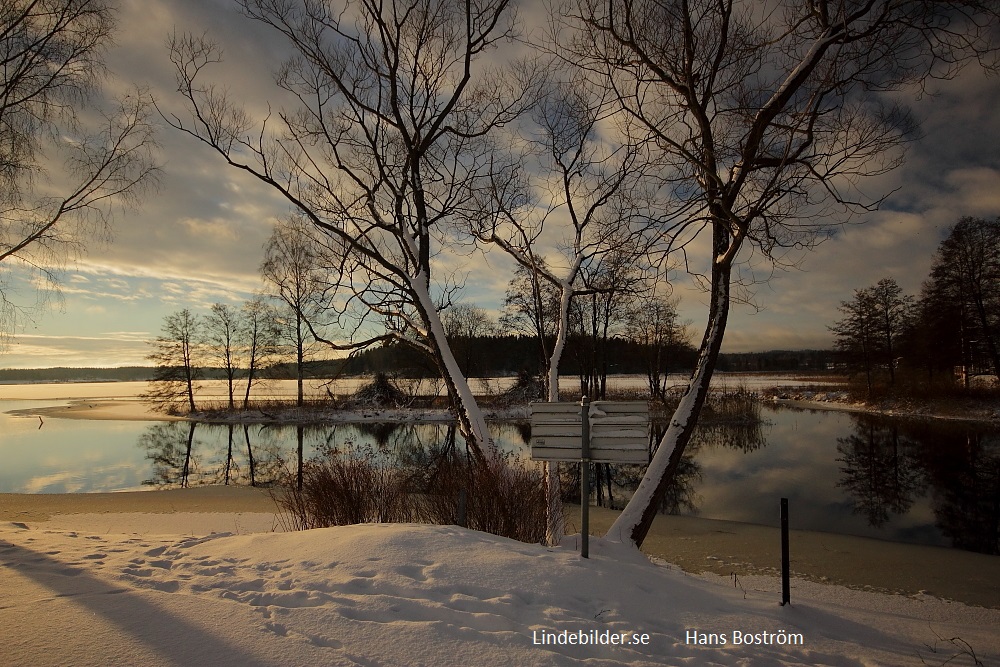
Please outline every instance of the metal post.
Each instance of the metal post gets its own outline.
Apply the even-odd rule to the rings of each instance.
[[[467,490],[463,488],[459,490],[458,503],[458,525],[462,527],[468,527],[467,516]]]
[[[589,475],[590,453],[590,433],[589,410],[590,402],[588,396],[582,396],[581,401],[582,435],[581,466],[581,556],[589,559],[589,498],[590,492]]]
[[[788,498],[781,498],[780,503],[781,547],[782,591],[782,600],[781,605],[784,606],[790,602],[790,594],[789,571],[790,567],[789,550]]]

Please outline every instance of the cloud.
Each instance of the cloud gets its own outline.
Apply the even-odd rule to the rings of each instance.
[[[994,149],[1000,132],[1000,86],[971,66],[952,81],[933,81],[933,93],[915,101],[913,91],[895,97],[910,104],[922,128],[922,137],[909,145],[904,166],[884,176],[864,181],[861,186],[871,197],[889,193],[881,211],[860,215],[813,251],[790,255],[797,268],[775,271],[759,257],[753,257],[753,307],[734,306],[725,350],[825,347],[833,344],[826,327],[838,318],[837,305],[855,290],[888,275],[896,278],[907,292],[915,293],[927,275],[935,250],[949,227],[964,215],[991,217],[1000,213],[1000,154]],[[203,311],[216,301],[237,303],[261,287],[257,271],[274,220],[288,214],[288,202],[257,180],[229,166],[206,146],[164,124],[159,135],[163,171],[160,192],[149,194],[138,209],[117,214],[112,243],[89,242],[87,255],[63,274],[64,307],[38,320],[35,332],[50,338],[44,345],[37,340],[0,359],[5,365],[14,353],[42,365],[65,364],[69,358],[83,361],[115,352],[112,344],[99,350],[75,337],[82,334],[109,341],[116,339],[105,330],[158,330],[164,316],[184,306]],[[165,42],[173,31],[208,35],[223,47],[225,60],[207,74],[259,119],[291,104],[275,86],[272,75],[289,51],[273,31],[242,16],[225,0],[121,0],[116,45],[106,59],[112,75],[104,86],[109,94],[124,92],[135,82],[149,87],[163,113],[185,116]],[[500,253],[443,253],[434,264],[439,282],[452,275],[465,283],[461,298],[498,314],[515,264]],[[683,318],[693,320],[692,329],[699,338],[706,314],[704,294],[680,271],[674,275]],[[700,237],[691,247],[691,270],[705,272],[709,241]],[[526,6],[521,13],[524,33],[544,23],[538,6]],[[5,283],[27,293],[21,268],[0,267]],[[555,249],[562,240],[557,224],[544,237],[545,246]],[[142,359],[139,345],[118,350],[131,364]]]
[[[120,332],[99,336],[50,335],[26,334],[19,335],[9,349],[0,358],[0,366],[7,368],[65,367],[111,367],[141,365],[149,365],[145,358],[150,349],[147,342],[153,336],[146,332]]]

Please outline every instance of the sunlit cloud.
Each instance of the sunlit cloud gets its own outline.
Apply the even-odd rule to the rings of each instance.
[[[141,332],[155,338],[165,316],[184,307],[203,313],[215,302],[238,304],[262,288],[258,270],[273,223],[289,213],[289,202],[249,176],[230,167],[207,147],[161,123],[162,188],[146,197],[139,209],[116,214],[111,243],[88,241],[87,253],[61,273],[63,303],[35,320],[0,358],[0,366],[123,365],[143,363],[147,349],[141,337],[119,338],[115,332]],[[750,252],[745,253],[752,305],[734,306],[724,351],[828,347],[833,343],[827,327],[838,318],[837,306],[855,290],[890,275],[909,293],[917,293],[947,228],[964,215],[992,217],[1000,213],[1000,159],[993,148],[1000,133],[1000,85],[971,67],[953,81],[933,82],[932,94],[914,102],[913,96],[899,95],[922,124],[923,137],[909,145],[904,167],[860,185],[871,197],[889,193],[882,211],[860,215],[812,252],[794,252],[784,259],[795,267],[773,272],[768,262]],[[172,31],[206,34],[224,48],[224,61],[209,75],[245,104],[247,112],[259,120],[291,105],[274,84],[273,75],[289,50],[270,30],[241,16],[232,3],[215,0],[121,0],[116,45],[108,54],[107,95],[122,94],[136,84],[148,87],[163,114],[185,117],[165,43]],[[458,298],[498,315],[516,264],[497,250],[463,250],[443,253],[434,261],[436,283],[462,284]],[[671,276],[683,319],[690,319],[696,340],[706,319],[705,295],[687,272],[705,274],[710,242],[704,234],[690,245],[689,263],[680,262]],[[15,265],[0,266],[0,280],[30,304],[32,290],[49,288],[41,277]],[[554,268],[565,264],[558,249],[565,240],[565,212],[555,212],[541,240],[546,257]],[[523,32],[530,33],[544,24],[542,8],[529,3],[521,12]]]
[[[150,351],[149,341],[156,337],[151,332],[111,332],[101,336],[46,335],[32,334],[23,334],[17,337],[10,347],[0,358],[0,367],[11,368],[54,367],[60,366],[75,367],[110,367],[148,365],[146,358]]]

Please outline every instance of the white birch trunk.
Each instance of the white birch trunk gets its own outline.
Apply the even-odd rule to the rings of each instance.
[[[559,401],[559,369],[562,355],[564,351],[568,336],[568,314],[572,293],[572,289],[569,282],[565,281],[561,285],[561,291],[559,321],[556,340],[549,360],[548,377],[548,402],[555,402]]]
[[[625,508],[607,532],[606,539],[619,542],[634,541],[632,535],[643,519],[644,515],[653,503],[657,488],[668,467],[682,435],[694,428],[694,424],[708,390],[712,374],[707,369],[707,364],[702,361],[705,355],[701,355],[687,391],[672,415],[669,425],[660,442],[656,452],[635,492]]]
[[[436,306],[430,296],[422,271],[410,280],[410,286],[424,314],[428,328],[428,336],[432,342],[443,366],[444,379],[457,399],[456,408],[459,412],[459,420],[463,434],[467,441],[472,441],[474,450],[481,454],[488,448],[492,449],[493,443],[484,416],[473,394],[467,379],[462,372],[449,344]]]
[[[546,541],[548,545],[553,546],[559,543],[563,537],[565,529],[561,496],[561,486],[558,471],[558,464],[545,462],[542,467],[546,485],[547,510]],[[548,402],[555,402],[559,401],[559,368],[568,335],[568,314],[572,291],[569,283],[564,282],[561,286],[560,313],[557,337],[549,360],[548,377]]]
[[[612,525],[605,537],[610,541],[631,542],[637,546],[641,545],[656,513],[659,502],[678,465],[695,427],[707,394],[725,331],[730,300],[730,265],[717,262],[713,270],[712,297],[709,318],[696,365],[687,390],[673,414],[667,429],[638,487],[626,507]],[[716,248],[725,239],[716,237]]]

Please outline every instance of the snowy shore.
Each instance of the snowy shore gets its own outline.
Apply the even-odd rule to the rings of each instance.
[[[58,515],[49,521],[0,522],[0,564],[4,585],[0,593],[0,663],[14,665],[409,665],[683,665],[878,665],[973,664],[969,649],[987,665],[1000,658],[1000,610],[971,607],[926,596],[888,596],[795,580],[791,607],[779,607],[775,579],[768,577],[727,578],[689,575],[672,566],[653,564],[631,548],[593,541],[590,560],[580,559],[571,536],[561,548],[547,549],[453,527],[404,525],[368,525],[289,533],[275,533],[266,512],[177,512],[170,521],[162,514],[127,512],[129,494],[121,494],[121,514]],[[116,531],[87,524],[102,516],[118,523]],[[177,499],[174,506],[183,511],[188,501]]]
[[[936,548],[793,530],[792,606],[778,607],[778,580],[773,576],[776,529],[686,517],[659,517],[644,547],[656,562],[620,545],[594,541],[589,562],[578,558],[574,536],[558,549],[545,549],[448,526],[357,526],[284,534],[272,500],[258,489],[200,488],[173,491],[67,495],[0,495],[0,664],[7,665],[473,665],[953,665],[1000,664],[1000,558]],[[108,387],[60,408],[79,418],[136,419],[148,408],[128,395],[108,395]],[[612,522],[605,509],[592,508],[592,529],[598,533]],[[746,634],[765,643],[735,643]]]
[[[271,532],[283,530],[284,524],[268,491],[246,487],[203,486],[186,489],[116,493],[62,494],[0,494],[0,522],[18,522],[26,525],[103,534],[113,532],[147,534],[159,531],[181,534],[204,532]],[[956,549],[889,542],[876,539],[792,529],[792,574],[804,581],[842,585],[859,590],[917,596],[926,595],[1000,610],[1000,558]],[[775,576],[778,572],[780,535],[776,527],[687,516],[659,515],[642,549],[646,554],[694,574],[747,577],[757,575]],[[618,512],[591,506],[591,534],[604,535]],[[579,506],[567,505],[566,510],[568,529],[578,531]]]

